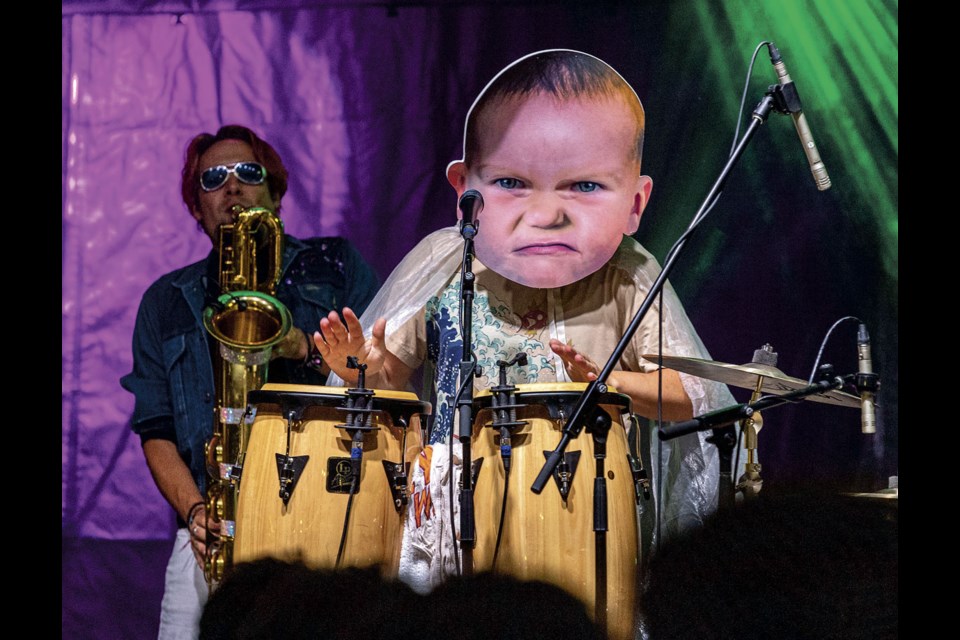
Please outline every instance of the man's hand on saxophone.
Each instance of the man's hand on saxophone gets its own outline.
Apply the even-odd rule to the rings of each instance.
[[[219,539],[220,522],[207,516],[206,504],[200,501],[187,519],[188,529],[190,536],[191,548],[200,568],[204,570],[208,544]]]

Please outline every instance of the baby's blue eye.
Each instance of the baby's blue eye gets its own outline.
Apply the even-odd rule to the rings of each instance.
[[[600,185],[594,182],[583,181],[581,182],[577,182],[574,186],[575,190],[585,193],[587,193],[595,191],[600,188]]]
[[[513,178],[501,178],[496,180],[496,184],[500,187],[504,189],[517,189],[520,185],[520,180]]]

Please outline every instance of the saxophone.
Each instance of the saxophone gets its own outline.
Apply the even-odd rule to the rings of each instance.
[[[204,569],[205,579],[210,586],[219,583],[232,565],[239,484],[253,417],[247,406],[247,392],[258,389],[265,383],[272,348],[289,332],[292,325],[291,313],[274,295],[282,270],[283,226],[278,216],[268,208],[235,206],[232,210],[234,223],[221,225],[218,231],[220,294],[216,302],[206,308],[203,317],[205,328],[219,343],[219,358],[213,358],[217,396],[213,435],[206,447],[206,463],[209,479],[205,500],[208,517],[220,524],[219,537],[208,531]]]

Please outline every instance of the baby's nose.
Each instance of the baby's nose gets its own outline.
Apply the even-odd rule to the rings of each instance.
[[[547,228],[562,225],[566,219],[565,202],[559,197],[552,194],[536,194],[528,200],[528,205],[524,215],[524,221],[531,226]]]

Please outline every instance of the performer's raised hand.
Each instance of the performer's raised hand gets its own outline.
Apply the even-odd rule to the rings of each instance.
[[[342,317],[335,311],[331,311],[326,318],[320,320],[320,330],[314,333],[313,339],[325,363],[347,383],[357,384],[359,370],[347,368],[347,358],[351,356],[356,357],[359,363],[367,364],[366,374],[368,378],[376,375],[382,368],[387,356],[385,341],[386,320],[380,317],[374,324],[371,338],[365,338],[359,319],[350,308],[344,307]]]

